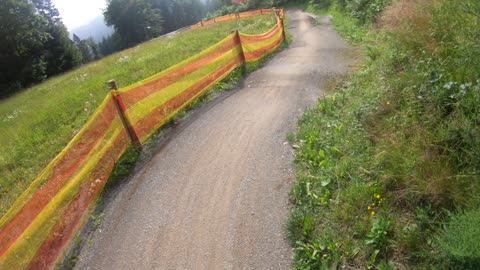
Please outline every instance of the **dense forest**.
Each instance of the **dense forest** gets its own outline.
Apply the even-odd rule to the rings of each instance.
[[[267,7],[280,3],[276,0],[250,0],[236,6],[229,0],[211,0],[204,3],[198,0],[108,0],[104,15],[105,23],[116,30],[110,37],[103,39],[100,43],[96,43],[92,38],[82,39],[75,35],[70,39],[68,31],[61,19],[61,15],[50,0],[1,0],[0,5],[0,41],[2,45],[0,49],[0,98],[6,97],[31,85],[42,81],[50,77],[110,54],[183,27],[196,23],[207,15],[221,15],[227,12],[236,12],[259,7]]]

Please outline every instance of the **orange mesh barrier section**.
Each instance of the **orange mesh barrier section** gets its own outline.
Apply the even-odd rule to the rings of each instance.
[[[98,163],[88,180],[81,185],[78,193],[65,210],[62,217],[57,223],[50,233],[50,237],[45,240],[36,253],[34,258],[27,268],[33,270],[46,269],[56,261],[62,250],[62,247],[70,240],[73,233],[78,229],[78,225],[81,221],[85,211],[96,197],[103,187],[115,163],[120,157],[125,150],[129,142],[125,132],[123,132],[117,136],[114,142]]]
[[[88,217],[88,211],[104,186],[115,164],[131,143],[130,139],[143,143],[153,133],[178,112],[237,67],[248,61],[255,61],[272,52],[284,40],[283,23],[283,10],[263,9],[236,14],[230,14],[195,24],[191,28],[202,27],[214,23],[274,12],[277,16],[277,24],[267,32],[261,35],[244,35],[237,31],[227,36],[223,40],[190,58],[142,81],[112,93],[115,97],[109,94],[82,128],[62,151],[40,174],[9,210],[0,220],[0,269],[49,269],[62,257],[65,248],[76,234]]]
[[[281,31],[281,28],[275,26],[267,32],[263,34],[259,35],[245,35],[241,34],[241,41],[242,45],[252,44],[253,43],[267,40],[271,38],[277,34]]]
[[[201,53],[195,56],[160,73],[122,90],[121,95],[126,107],[128,108],[133,104],[155,92],[172,84],[188,74],[207,64],[220,55],[223,54],[232,49],[235,44],[235,40],[231,37],[223,40],[217,45],[215,46],[215,50],[211,50],[206,53]]]
[[[264,34],[260,35],[250,35],[240,34],[240,39],[246,60],[247,62],[256,61],[261,58],[265,56],[271,52],[280,45],[285,36],[284,30],[283,19],[277,16],[277,24],[270,30]]]
[[[134,126],[135,129],[140,138],[144,138],[150,134],[154,130],[169,119],[168,117],[180,109],[190,101],[207,89],[214,83],[222,79],[226,75],[227,75],[236,67],[242,63],[239,56],[236,58],[232,59],[227,63],[196,83],[196,84],[188,88],[180,94],[171,99],[152,111],[147,115],[138,121]]]
[[[117,114],[113,102],[107,102],[102,111],[83,129],[77,140],[73,140],[69,147],[64,149],[64,153],[54,165],[49,176],[41,188],[36,187],[36,192],[31,194],[23,201],[24,205],[21,209],[9,223],[5,224],[0,233],[0,255],[3,255],[8,247],[18,238],[45,206],[57,193],[69,179],[82,163],[88,157],[92,150],[102,137],[103,133],[104,127],[110,126]]]
[[[256,10],[248,11],[245,12],[233,14],[229,14],[200,22],[191,26],[191,28],[196,28],[205,26],[213,24],[219,22],[231,20],[239,18],[243,18],[255,16],[272,13],[273,12],[280,12],[278,13],[283,19],[283,9],[260,9]]]

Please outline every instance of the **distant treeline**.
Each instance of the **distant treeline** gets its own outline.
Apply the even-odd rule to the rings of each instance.
[[[107,25],[113,26],[115,32],[97,44],[92,38],[82,39],[75,34],[72,41],[58,11],[50,0],[1,0],[0,5],[0,82],[0,98],[9,96],[31,85],[42,81],[50,77],[123,49],[134,46],[139,43],[197,22],[203,18],[219,15],[231,12],[237,12],[253,8],[274,6],[285,0],[249,0],[240,5],[233,5],[230,0],[208,0],[204,3],[200,0],[107,0],[107,6],[104,12],[104,18]]]

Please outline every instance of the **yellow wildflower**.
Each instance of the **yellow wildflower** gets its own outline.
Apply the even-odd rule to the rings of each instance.
[[[371,211],[371,216],[375,216],[376,212],[375,214],[375,211]]]

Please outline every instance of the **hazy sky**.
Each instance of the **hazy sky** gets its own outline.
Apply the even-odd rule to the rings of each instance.
[[[62,20],[69,30],[87,24],[91,21],[96,17],[102,14],[102,9],[104,9],[106,5],[106,0],[52,0],[56,8],[59,10]]]

